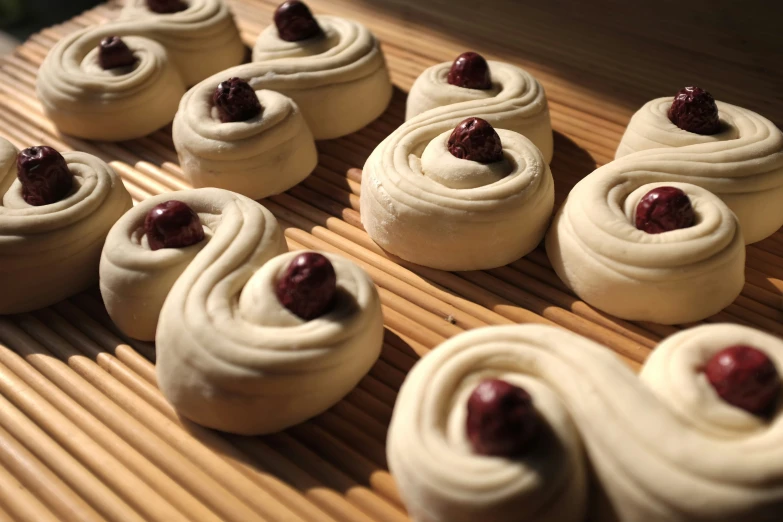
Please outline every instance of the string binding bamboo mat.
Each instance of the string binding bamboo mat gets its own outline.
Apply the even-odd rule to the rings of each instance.
[[[681,328],[621,321],[594,310],[571,295],[553,273],[542,249],[508,266],[483,272],[444,273],[388,258],[362,231],[358,213],[361,167],[372,148],[402,122],[406,90],[424,67],[450,59],[469,48],[463,41],[435,32],[423,36],[389,13],[376,12],[371,4],[347,0],[312,0],[313,11],[349,16],[369,25],[382,40],[397,90],[389,110],[368,128],[342,139],[318,143],[320,162],[314,174],[294,190],[263,202],[279,218],[291,249],[312,248],[338,253],[362,265],[379,286],[387,330],[381,359],[353,393],[325,414],[281,434],[252,438],[221,435],[180,420],[155,387],[153,345],[123,339],[112,326],[95,290],[35,313],[0,318],[0,519],[43,522],[59,520],[98,521],[269,521],[404,522],[407,518],[385,463],[385,435],[398,387],[417,358],[444,340],[464,330],[490,324],[553,323],[605,344],[636,369],[659,340]],[[120,173],[136,202],[159,192],[185,188],[168,128],[140,140],[118,144],[90,143],[57,135],[34,96],[35,72],[52,44],[71,30],[109,20],[118,6],[105,5],[35,36],[0,63],[0,133],[20,148],[38,144],[86,151],[104,158]],[[525,66],[542,80],[550,99],[556,137],[553,172],[557,181],[558,205],[576,181],[610,158],[634,106],[619,104],[614,107],[575,81],[563,80],[546,68],[517,59],[516,48],[472,48]],[[783,232],[748,248],[747,285],[735,303],[707,322],[728,321],[755,326],[783,336],[780,305],[783,282]],[[270,19],[276,0],[231,2],[248,45]],[[534,49],[537,35],[533,32],[524,43]]]

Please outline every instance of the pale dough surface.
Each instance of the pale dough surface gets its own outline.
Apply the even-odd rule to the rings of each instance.
[[[654,173],[625,168],[621,161],[615,161],[599,169],[578,183],[554,218],[546,239],[547,254],[558,276],[585,302],[603,311],[624,319],[679,324],[701,320],[718,312],[730,304],[740,293],[744,284],[745,247],[737,218],[719,198],[702,188],[690,184],[663,182]],[[649,191],[660,186],[672,186],[682,189],[690,199],[698,221],[693,227],[657,234],[649,234],[635,228],[635,212],[639,201]]]
[[[735,343],[748,343],[765,352],[783,369],[783,340],[738,325],[708,325],[685,331],[666,340],[646,363],[640,380],[610,350],[564,330],[542,325],[515,325],[483,328],[460,334],[428,353],[409,373],[397,398],[387,441],[387,458],[401,496],[415,522],[547,522],[611,522],[624,521],[665,522],[771,522],[778,520],[783,498],[783,416],[779,409],[766,424],[722,402],[699,371],[712,354]],[[548,428],[530,455],[519,460],[473,455],[465,433],[466,399],[477,384],[485,378],[501,378],[528,390]],[[587,496],[587,470],[593,468],[598,486],[594,495]]]
[[[280,193],[299,183],[311,173],[317,164],[318,158],[313,137],[297,105],[289,98],[274,91],[260,90],[256,94],[263,108],[262,114],[248,121],[221,123],[210,97],[184,105],[174,118],[173,139],[184,175],[193,187],[217,187],[233,191],[254,199],[258,199]]]
[[[387,251],[410,262],[445,270],[467,270],[486,269],[504,265],[525,255],[537,246],[546,231],[554,206],[554,185],[551,172],[539,149],[525,137],[512,131],[498,129],[504,152],[504,161],[488,165],[453,157],[447,147],[448,137],[464,116],[446,111],[434,110],[402,125],[376,148],[364,166],[360,201],[362,223],[372,239]]]
[[[362,269],[344,258],[326,253],[335,268],[338,290],[337,299],[332,309],[321,317],[308,321],[300,319],[281,305],[274,292],[274,286],[298,251],[276,257],[259,269],[243,262],[248,245],[241,244],[242,227],[230,245],[217,229],[213,242],[196,257],[174,286],[163,307],[156,341],[158,382],[164,394],[182,415],[204,426],[239,434],[260,434],[277,432],[321,413],[339,401],[357,385],[379,357],[383,338],[383,321],[379,297],[372,281]]]
[[[110,228],[132,205],[132,200],[119,177],[111,167],[94,156],[78,152],[70,152],[63,155],[74,178],[74,189],[65,199],[49,205],[31,206],[22,198],[22,186],[17,177],[16,163],[17,151],[10,143],[0,138],[0,247],[0,314],[20,313],[46,307],[86,289],[97,282],[100,253]]]
[[[272,24],[261,33],[253,50],[253,61],[221,72],[205,80],[189,91],[183,98],[179,110],[188,114],[193,110],[190,104],[202,105],[220,82],[232,77],[244,78],[256,90],[272,90],[291,97],[299,108],[316,140],[331,139],[350,134],[364,127],[383,113],[391,100],[392,86],[379,42],[366,27],[356,22],[334,16],[316,16],[326,36],[298,42],[287,42],[279,38],[276,27]]]
[[[452,62],[442,63],[428,68],[415,81],[408,96],[406,108],[406,121],[432,110],[439,109],[435,114],[453,113],[461,115],[463,119],[469,117],[480,117],[487,120],[496,128],[512,130],[523,135],[532,141],[540,150],[547,163],[551,162],[553,155],[553,138],[547,100],[543,87],[533,76],[523,69],[504,62],[488,61],[492,82],[492,88],[488,90],[469,89],[452,85],[446,81]]]
[[[188,9],[179,13],[163,15],[148,11],[145,0],[128,1],[118,20],[102,25],[87,28],[67,36],[52,47],[38,73],[36,91],[47,115],[62,132],[78,137],[104,141],[119,141],[142,137],[171,122],[177,110],[179,102],[187,87],[226,67],[241,63],[245,50],[230,11],[222,0],[190,0]],[[99,67],[97,46],[105,36],[121,36],[138,58],[136,65],[106,71]]]
[[[629,169],[653,171],[662,179],[697,184],[718,195],[738,217],[747,244],[759,241],[771,235],[783,225],[783,134],[771,121],[749,110],[723,102],[717,102],[723,130],[716,135],[704,136],[679,129],[668,118],[667,114],[672,98],[659,98],[646,103],[632,118],[617,150],[616,158],[623,158],[625,166]]]
[[[272,258],[287,251],[283,236],[273,215],[261,205],[245,197],[221,189],[207,188],[166,193],[146,199],[124,215],[112,228],[106,240],[100,262],[100,287],[104,303],[113,321],[126,334],[134,338],[148,341],[154,339],[161,309],[164,301],[177,280],[203,249],[215,242],[217,229],[223,230],[222,242],[223,248],[231,240],[239,243],[234,249],[244,249],[244,263],[257,269]],[[146,215],[153,207],[170,200],[183,201],[198,214],[205,231],[205,240],[185,248],[165,248],[154,251],[150,249],[143,226]],[[238,230],[243,230],[243,235],[233,238]]]

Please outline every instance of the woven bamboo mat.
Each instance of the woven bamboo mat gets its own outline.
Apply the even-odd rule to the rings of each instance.
[[[279,218],[291,248],[316,248],[343,254],[366,268],[380,288],[387,329],[382,358],[354,392],[320,417],[280,434],[254,438],[221,435],[180,420],[155,387],[153,345],[121,339],[110,323],[96,290],[38,312],[0,319],[0,519],[26,520],[203,521],[407,521],[385,461],[384,438],[398,388],[415,359],[450,336],[482,325],[530,322],[556,324],[603,343],[636,369],[657,342],[680,328],[621,321],[601,313],[574,298],[555,276],[542,249],[506,267],[482,272],[444,273],[388,258],[363,233],[358,214],[361,167],[374,146],[403,121],[405,92],[423,69],[470,49],[520,64],[540,78],[548,93],[556,132],[554,170],[560,202],[574,183],[610,158],[632,111],[650,98],[675,92],[681,85],[700,83],[721,99],[755,109],[780,123],[783,118],[780,75],[753,61],[777,54],[764,43],[772,41],[771,32],[752,31],[754,40],[738,45],[711,27],[672,23],[671,38],[659,39],[654,13],[623,11],[621,3],[599,16],[577,9],[566,19],[547,9],[508,0],[491,3],[494,7],[471,12],[474,2],[310,0],[315,11],[353,17],[369,25],[382,40],[397,90],[389,111],[363,131],[343,139],[319,143],[320,163],[313,176],[286,194],[263,201]],[[108,4],[37,35],[0,63],[0,134],[21,148],[40,143],[97,154],[116,167],[136,201],[160,192],[184,188],[168,128],[143,139],[117,144],[90,143],[58,136],[34,97],[35,72],[51,45],[69,31],[109,20],[117,8]],[[741,296],[725,311],[707,320],[745,323],[782,335],[783,232],[748,248],[747,284]],[[275,0],[234,0],[233,5],[245,39],[249,44],[270,19]],[[611,16],[636,20],[634,27],[618,24]]]

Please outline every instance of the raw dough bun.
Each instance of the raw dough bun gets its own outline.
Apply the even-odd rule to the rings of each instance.
[[[16,162],[18,150],[12,145],[0,137],[0,192],[2,199],[0,212],[0,314],[21,313],[49,306],[88,288],[97,282],[100,253],[110,228],[132,205],[131,198],[115,171],[98,158],[84,153],[68,152],[63,155],[74,178],[74,189],[65,199],[49,205],[31,206],[22,198],[22,186],[17,177]]]
[[[586,511],[587,491],[587,472],[578,431],[569,413],[568,388],[579,389],[579,381],[566,372],[570,369],[577,378],[584,369],[568,364],[591,350],[603,350],[587,340],[553,327],[517,325],[476,329],[451,338],[424,356],[408,374],[398,394],[387,438],[387,460],[403,501],[414,522],[582,522]],[[513,460],[474,454],[466,435],[467,399],[482,379],[499,378],[526,389],[534,399],[535,406],[548,426],[535,448],[526,458]],[[609,355],[600,353],[621,370],[623,366]]]
[[[459,120],[469,117],[480,117],[490,122],[494,127],[515,131],[530,139],[541,151],[547,163],[551,162],[553,154],[553,137],[547,101],[544,89],[534,77],[521,68],[502,62],[488,61],[493,85],[489,90],[470,89],[449,84],[446,79],[453,62],[442,63],[429,68],[418,77],[411,89],[406,105],[406,122],[426,112],[431,116],[448,114],[458,116]]]
[[[746,244],[757,242],[771,235],[783,225],[783,134],[772,122],[753,112],[727,103],[716,102],[724,130],[716,135],[704,136],[679,129],[668,118],[667,113],[673,98],[659,98],[646,103],[632,118],[617,150],[616,158],[623,158],[627,169],[650,170],[669,180],[692,183],[703,187],[719,196],[737,216],[741,225]]]
[[[244,256],[240,261],[255,270],[272,258],[287,251],[282,233],[273,215],[257,202],[225,190],[208,188],[166,193],[144,200],[123,216],[114,226],[107,237],[100,264],[100,288],[104,303],[113,321],[127,335],[134,338],[149,341],[154,339],[160,313],[163,303],[177,279],[197,259],[197,255],[211,245],[210,250],[224,251],[232,242],[233,253]],[[165,248],[154,251],[150,249],[143,225],[147,213],[154,207],[169,200],[177,200],[185,203],[198,214],[205,230],[205,240],[185,248]]]
[[[546,239],[547,254],[558,276],[583,300],[594,307],[623,319],[678,324],[701,320],[718,312],[733,302],[743,289],[745,249],[737,218],[720,199],[703,188],[683,183],[662,182],[654,172],[625,170],[617,160],[597,170],[576,185],[555,217]],[[672,186],[682,189],[690,199],[698,220],[693,227],[657,234],[649,234],[634,227],[636,207],[646,193],[659,186]]]
[[[639,380],[610,350],[563,330],[535,324],[483,328],[460,334],[431,351],[410,371],[397,398],[387,441],[388,461],[402,498],[415,522],[595,521],[694,522],[771,522],[778,519],[783,499],[783,416],[780,410],[766,423],[722,402],[699,371],[711,354],[736,343],[749,343],[764,351],[783,369],[783,340],[737,325],[708,325],[680,333],[665,341],[648,361]],[[465,437],[466,399],[481,379],[495,377],[522,386],[532,394],[536,407],[549,426],[544,439],[528,456],[515,460],[474,455]],[[586,469],[593,469],[596,489],[586,509]]]
[[[504,149],[504,161],[488,165],[453,157],[447,149],[448,136],[466,115],[434,110],[402,125],[375,149],[364,167],[360,200],[362,223],[372,239],[387,251],[410,262],[445,270],[477,270],[502,266],[525,255],[535,248],[544,236],[554,206],[554,185],[551,172],[540,151],[526,138],[512,131],[497,129]]]
[[[274,23],[266,28],[260,35],[253,51],[253,62],[228,69],[204,81],[189,91],[182,99],[180,111],[191,114],[191,104],[201,105],[220,82],[232,77],[244,78],[256,90],[273,90],[292,98],[300,109],[316,140],[332,139],[352,133],[364,127],[383,113],[392,98],[392,87],[379,42],[366,27],[356,22],[332,16],[317,16],[317,20],[325,33],[325,38],[314,38],[298,42],[287,42],[279,38]]]
[[[210,96],[201,99],[201,103],[191,102],[176,114],[173,127],[173,139],[185,177],[193,187],[218,187],[233,191],[254,199],[258,199],[283,192],[305,179],[316,167],[318,159],[314,139],[297,106],[291,99],[273,91],[261,90],[256,93],[263,108],[261,115],[248,121],[221,123]]]
[[[36,86],[38,96],[47,115],[63,133],[83,138],[105,141],[118,141],[138,138],[149,134],[171,122],[187,87],[226,67],[240,63],[244,57],[245,49],[228,7],[220,0],[189,0],[190,8],[179,13],[163,15],[148,11],[145,0],[130,0],[117,21],[85,29],[67,36],[54,45],[39,70]],[[106,36],[121,36],[139,59],[134,66],[103,70],[98,63],[98,44]]]
[[[274,286],[298,251],[275,257],[261,268],[246,262],[248,244],[230,240],[246,233],[246,225],[239,229],[232,229],[232,238],[223,238],[219,228],[209,246],[201,251],[173,287],[163,307],[157,337],[157,378],[163,393],[182,415],[204,426],[239,434],[260,434],[276,432],[318,415],[338,402],[358,384],[379,357],[384,334],[380,301],[373,282],[361,268],[341,257],[323,253],[332,262],[337,276],[338,296],[333,309],[323,316],[309,321],[302,320],[282,306],[275,295]]]

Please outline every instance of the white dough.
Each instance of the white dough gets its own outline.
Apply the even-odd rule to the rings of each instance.
[[[316,16],[317,20],[326,35],[299,42],[287,42],[279,38],[276,27],[272,24],[261,33],[253,51],[253,61],[221,72],[205,80],[189,91],[183,98],[179,110],[187,114],[197,110],[190,106],[203,103],[219,83],[232,77],[238,77],[248,81],[254,89],[276,91],[292,98],[301,111],[316,140],[331,139],[346,135],[361,129],[383,113],[391,99],[392,87],[379,42],[365,26],[346,19],[330,16]]]
[[[624,319],[679,324],[701,320],[718,312],[730,304],[740,293],[744,284],[745,247],[737,218],[719,198],[702,188],[684,183],[661,182],[664,177],[645,170],[635,170],[619,160],[600,168],[576,185],[555,217],[546,239],[547,254],[558,276],[585,302],[603,311]],[[660,186],[672,186],[682,189],[690,198],[697,220],[693,227],[656,234],[649,234],[634,227],[637,204],[648,191]]]
[[[669,121],[667,113],[673,98],[660,98],[648,102],[632,118],[616,152],[616,158],[623,158],[626,169],[654,171],[661,179],[691,183],[704,187],[719,196],[739,218],[746,244],[754,243],[771,235],[783,225],[783,134],[772,122],[749,110],[722,102],[717,102],[723,129],[719,134],[704,136],[682,130]]]
[[[525,255],[535,248],[544,236],[554,206],[554,184],[551,172],[540,151],[526,138],[512,131],[497,129],[504,151],[504,161],[488,165],[453,157],[447,147],[448,137],[465,115],[434,110],[404,124],[376,148],[364,166],[361,193],[361,216],[363,225],[372,239],[387,251],[407,261],[442,270],[469,270],[486,269],[504,265]]]
[[[685,331],[663,342],[646,364],[640,380],[610,351],[593,342],[560,329],[537,325],[485,327],[461,334],[438,346],[417,363],[408,375],[397,398],[387,441],[387,457],[401,496],[415,522],[586,522],[642,521],[647,522],[771,522],[778,519],[783,502],[783,416],[779,410],[765,423],[721,401],[699,370],[712,354],[733,344],[744,343],[765,351],[783,369],[783,340],[737,325],[708,325]],[[527,389],[549,428],[530,454],[515,460],[474,455],[465,439],[466,399],[481,379],[500,378]],[[597,486],[587,502],[586,469],[593,469]]]
[[[125,334],[137,339],[149,341],[154,339],[161,308],[174,283],[206,247],[219,238],[221,246],[211,246],[223,250],[232,240],[241,243],[234,247],[244,249],[241,261],[250,269],[257,269],[274,257],[287,251],[283,236],[273,215],[261,205],[245,197],[220,189],[207,188],[166,193],[146,199],[124,215],[112,228],[106,240],[100,263],[100,286],[104,303],[113,321]],[[150,249],[143,226],[146,215],[153,207],[170,200],[182,201],[197,213],[204,227],[205,240],[185,248],[164,248],[154,251]],[[216,236],[219,229],[225,235]],[[240,232],[244,233],[239,237],[233,237]]]
[[[449,84],[446,79],[453,62],[442,63],[428,68],[415,81],[408,96],[406,110],[406,121],[417,117],[423,113],[435,110],[431,115],[453,114],[463,119],[469,117],[481,117],[497,128],[512,130],[525,136],[540,150],[547,163],[551,162],[553,154],[553,138],[547,100],[543,88],[535,78],[526,71],[508,63],[488,61],[493,87],[488,90],[470,89]]]
[[[212,102],[211,92],[204,92],[205,96],[199,103],[194,99],[177,113],[173,126],[173,139],[185,177],[193,187],[217,187],[233,191],[254,199],[258,199],[283,192],[302,181],[315,169],[318,159],[313,137],[296,104],[290,99],[273,91],[261,90],[256,93],[263,108],[262,115],[247,121],[222,123]]]
[[[162,15],[148,11],[145,0],[130,0],[118,20],[102,25],[87,28],[67,36],[53,46],[40,68],[36,84],[37,94],[47,115],[62,132],[78,137],[104,141],[118,141],[142,137],[171,122],[177,110],[178,104],[187,87],[226,67],[241,63],[245,49],[228,8],[222,0],[190,0],[188,9],[179,13]],[[137,57],[136,65],[105,71],[98,65],[97,45],[106,36],[121,36]]]
[[[108,311],[119,328],[131,337],[156,341],[158,386],[180,414],[204,426],[239,434],[259,434],[279,431],[325,411],[351,391],[379,357],[383,334],[383,321],[377,289],[364,271],[346,259],[325,253],[336,270],[338,293],[334,306],[327,314],[305,322],[280,305],[274,291],[275,282],[298,252],[286,253],[285,239],[274,216],[260,204],[243,196],[222,189],[206,188],[164,194],[145,200],[125,215],[109,233],[101,262],[101,292]],[[146,214],[157,204],[173,199],[185,202],[198,214],[205,231],[205,240],[189,247],[151,250],[142,227]]]
[[[111,167],[94,156],[76,151],[62,154],[74,178],[74,190],[62,200],[49,205],[31,206],[22,198],[22,185],[17,178],[16,161],[18,151],[8,142],[0,138],[0,254],[0,314],[21,313],[49,306],[88,288],[97,282],[100,253],[110,228],[132,205],[132,200],[119,177]]]
[[[258,271],[242,262],[247,246],[236,240],[221,251],[216,247],[204,249],[175,284],[163,307],[156,341],[158,382],[164,394],[182,415],[204,426],[239,434],[260,434],[276,432],[320,414],[347,395],[368,372],[379,357],[383,338],[383,321],[379,297],[372,281],[362,269],[346,259],[325,253],[334,266],[337,277],[338,297],[333,309],[317,319],[303,321],[282,306],[275,295],[274,285],[298,252],[282,255],[270,261]]]

